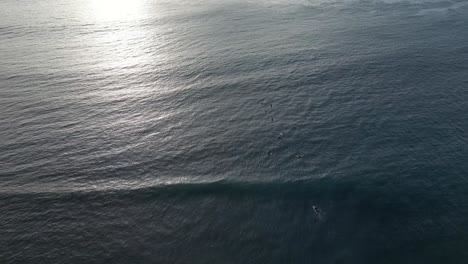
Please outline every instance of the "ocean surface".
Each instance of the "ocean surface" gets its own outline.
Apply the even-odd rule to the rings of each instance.
[[[0,0],[0,263],[338,263],[367,264],[468,263],[468,0],[21,0]]]

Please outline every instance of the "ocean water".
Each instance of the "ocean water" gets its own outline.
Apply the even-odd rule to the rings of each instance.
[[[0,263],[406,263],[468,263],[468,4],[467,0],[163,0],[1,0],[0,5]]]

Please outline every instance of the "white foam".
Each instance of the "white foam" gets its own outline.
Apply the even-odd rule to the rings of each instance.
[[[456,2],[458,3],[453,3],[450,5],[446,7],[430,8],[425,9],[421,10],[416,14],[421,16],[426,15],[436,14],[443,15],[447,14],[452,11],[468,6],[468,2]]]

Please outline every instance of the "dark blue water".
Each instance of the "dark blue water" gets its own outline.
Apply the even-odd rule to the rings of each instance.
[[[334,0],[325,1],[247,0],[205,1],[102,0],[4,0],[0,2],[0,263],[399,263],[464,263],[468,261],[468,42],[468,2],[437,0],[382,1]]]

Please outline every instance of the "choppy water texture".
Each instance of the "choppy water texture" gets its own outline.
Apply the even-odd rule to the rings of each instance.
[[[468,259],[468,45],[468,1],[293,0],[157,1],[61,0],[1,0],[0,9],[0,263],[320,263],[466,263]]]

